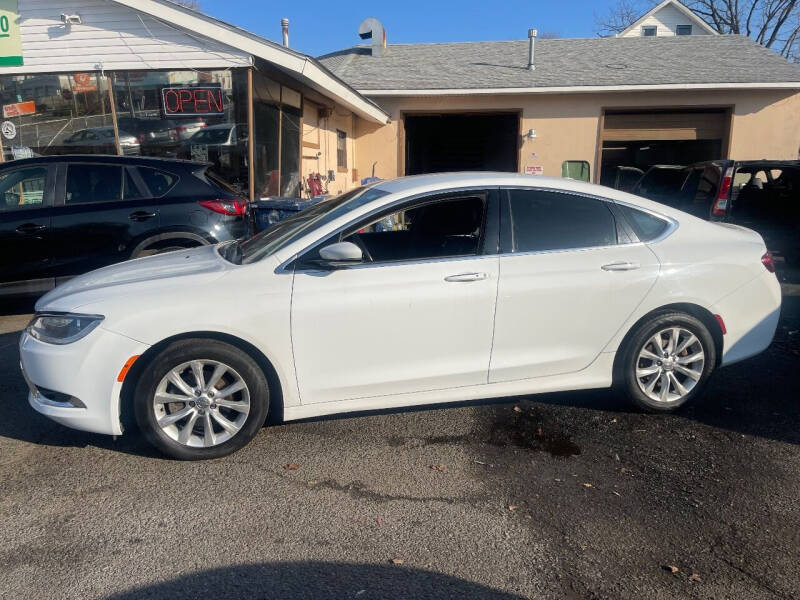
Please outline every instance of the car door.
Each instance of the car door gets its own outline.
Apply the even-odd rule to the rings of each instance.
[[[418,392],[487,383],[497,282],[497,192],[479,190],[421,198],[364,219],[302,255],[296,263],[291,310],[292,339],[299,390],[302,403],[319,403]],[[328,271],[313,267],[312,261],[321,246],[341,240],[354,242],[366,250],[366,260],[359,265]]]
[[[158,207],[153,199],[148,197],[141,180],[135,172],[121,163],[68,162],[59,170],[58,193],[52,221],[53,240],[58,250],[53,259],[55,273],[58,278],[67,278],[128,259],[137,243],[157,230],[159,225]]]
[[[18,167],[9,166],[0,171],[0,264],[0,296],[7,294],[43,292],[53,287],[50,261],[52,248],[50,236],[52,194],[55,183],[55,167],[45,164],[38,164]]]
[[[536,189],[508,189],[505,194],[501,216],[501,253],[499,261],[499,285],[489,382],[499,382],[578,372],[591,364],[646,295],[658,276],[659,264],[655,256],[644,244],[636,243],[629,229],[617,222],[616,209],[611,202],[578,194]]]

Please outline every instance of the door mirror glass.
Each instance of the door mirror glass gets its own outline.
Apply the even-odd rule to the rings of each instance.
[[[326,263],[330,266],[340,266],[348,264],[357,264],[363,261],[363,252],[357,245],[351,242],[344,241],[328,245],[319,250],[320,262]]]

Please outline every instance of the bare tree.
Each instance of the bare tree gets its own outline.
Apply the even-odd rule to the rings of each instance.
[[[758,43],[792,60],[800,58],[798,45],[800,41],[800,3],[796,0],[685,0],[685,4],[707,23],[723,34],[737,34],[746,35]],[[632,24],[657,2],[653,0],[618,0],[606,16],[596,19],[599,32],[602,36],[621,32]]]

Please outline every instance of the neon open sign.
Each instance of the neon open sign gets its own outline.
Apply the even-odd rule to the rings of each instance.
[[[219,116],[224,115],[223,100],[223,93],[221,87],[168,87],[162,89],[162,105],[165,117],[176,117],[208,115]]]

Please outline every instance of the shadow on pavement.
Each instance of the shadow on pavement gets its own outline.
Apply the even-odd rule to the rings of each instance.
[[[167,582],[134,589],[108,597],[108,600],[187,599],[206,597],[223,600],[312,598],[316,600],[355,598],[362,600],[377,599],[386,600],[412,599],[416,600],[449,598],[495,600],[519,600],[521,596],[506,593],[449,576],[402,566],[311,562],[289,562],[242,565],[204,571],[187,575]]]

